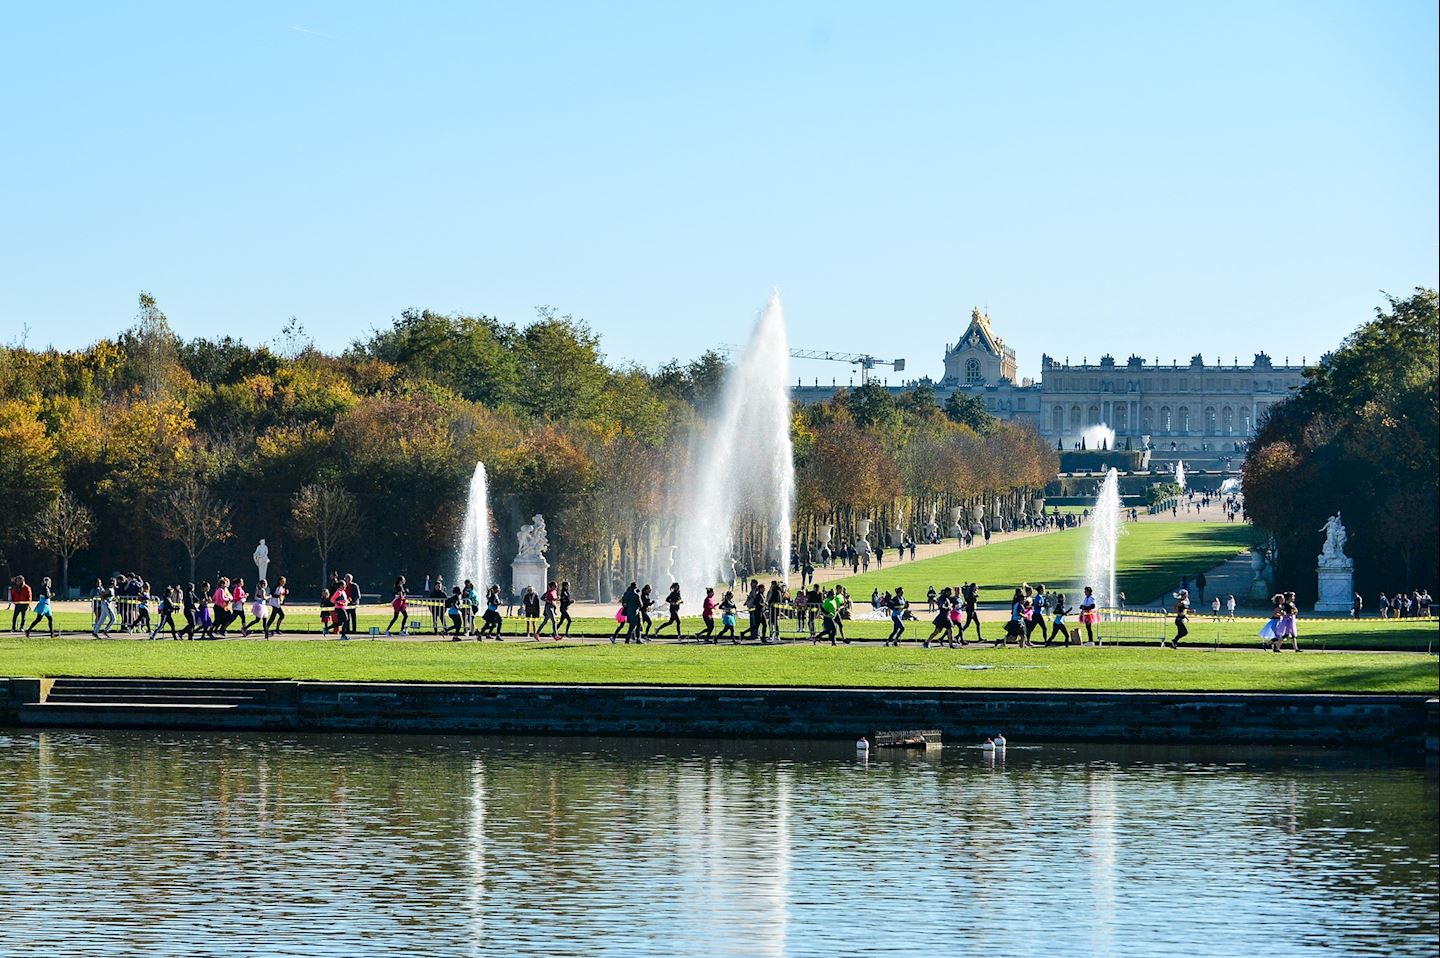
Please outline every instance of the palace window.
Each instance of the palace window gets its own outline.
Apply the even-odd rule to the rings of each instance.
[[[1100,422],[1100,410],[1098,405],[1091,404],[1088,409],[1088,416],[1087,425],[1098,425]]]
[[[965,362],[965,383],[968,385],[980,384],[983,380],[981,373],[980,363],[977,359],[971,358]]]
[[[1233,409],[1229,406],[1225,406],[1222,411],[1222,426],[1223,434],[1228,436],[1233,435],[1234,429],[1234,414]]]
[[[1167,434],[1172,433],[1172,415],[1170,407],[1166,406],[1162,406],[1160,410],[1160,432]]]
[[[1147,405],[1142,408],[1141,415],[1141,426],[1140,431],[1144,434],[1150,434],[1153,430],[1153,422],[1154,416],[1152,407]]]
[[[1062,434],[1064,431],[1064,411],[1062,407],[1057,406],[1052,408],[1052,431],[1057,434]]]
[[[1077,405],[1072,405],[1070,415],[1070,421],[1072,429],[1077,432],[1082,428],[1082,415],[1081,408]]]
[[[1181,406],[1178,411],[1179,423],[1179,431],[1182,433],[1188,433],[1190,430],[1190,411],[1188,406]]]
[[[1214,407],[1206,407],[1204,414],[1205,432],[1208,435],[1216,435],[1216,411]]]

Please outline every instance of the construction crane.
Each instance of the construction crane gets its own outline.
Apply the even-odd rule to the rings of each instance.
[[[871,377],[871,370],[878,366],[890,367],[896,372],[904,371],[907,361],[902,358],[890,360],[882,360],[870,354],[840,352],[825,350],[789,349],[790,358],[843,362],[860,367],[862,384],[869,384]],[[733,344],[722,344],[718,348],[725,353],[739,353],[743,347]]]

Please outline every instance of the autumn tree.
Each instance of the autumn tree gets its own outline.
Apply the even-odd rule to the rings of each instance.
[[[331,480],[322,480],[305,486],[295,495],[292,505],[292,532],[295,538],[314,541],[321,563],[321,585],[325,585],[329,579],[329,557],[336,546],[357,536],[359,531],[360,513],[354,497],[343,487]]]
[[[152,509],[152,517],[157,524],[162,537],[181,544],[189,559],[189,581],[194,583],[197,558],[210,546],[232,538],[231,505],[213,494],[203,483],[191,478],[163,493]]]
[[[68,594],[68,568],[70,560],[76,552],[88,546],[94,525],[94,516],[90,509],[78,501],[66,490],[33,517],[31,532],[32,541],[41,550],[57,556],[61,563],[61,596]]]

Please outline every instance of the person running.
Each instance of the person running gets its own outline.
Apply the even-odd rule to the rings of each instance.
[[[649,610],[654,606],[652,585],[648,584],[641,589],[639,612],[640,620],[636,627],[643,623],[643,634],[645,642],[649,640],[654,624]]]
[[[1016,588],[1012,597],[1010,617],[1007,621],[1002,638],[995,643],[997,648],[1006,645],[1009,638],[1013,637],[1019,639],[1024,633],[1024,619],[1025,599],[1022,588]]]
[[[249,597],[250,601],[249,606],[253,618],[252,627],[258,623],[261,627],[264,638],[270,638],[270,631],[268,625],[270,611],[268,581],[261,578],[256,584],[256,592]]]
[[[180,599],[180,610],[185,622],[180,630],[180,634],[188,640],[194,640],[196,628],[196,605],[195,586],[193,582],[188,582],[179,589]]]
[[[277,580],[275,587],[271,590],[269,599],[270,613],[266,621],[266,637],[280,634],[283,623],[286,616],[285,603],[288,593],[287,578],[281,575]]]
[[[541,613],[541,606],[540,597],[533,587],[527,585],[524,590],[521,603],[525,622],[526,634],[530,636],[533,641],[539,641],[538,624]]]
[[[51,604],[54,596],[51,578],[47,577],[42,577],[40,584],[35,591],[35,607],[32,620],[25,633],[28,638],[40,622],[42,618],[46,620],[49,635],[54,638],[57,634],[54,623]]]
[[[951,591],[949,587],[943,587],[937,596],[932,586],[927,594],[927,603],[929,608],[935,612],[932,632],[923,643],[923,648],[929,648],[932,641],[943,633],[944,637],[942,641],[946,644],[953,644],[953,627],[950,616],[951,606]]]
[[[332,608],[331,615],[332,623],[338,633],[340,640],[345,641],[349,639],[350,627],[350,620],[347,612],[350,600],[343,582],[329,595]]]
[[[626,644],[634,643],[639,644],[642,640],[642,596],[636,582],[632,581],[622,598],[622,614],[626,631]]]
[[[1031,603],[1031,615],[1026,624],[1026,646],[1033,646],[1031,639],[1034,632],[1038,627],[1043,638],[1047,634],[1046,629],[1045,614],[1049,606],[1049,597],[1043,584],[1037,584]]]
[[[832,647],[836,645],[837,627],[840,617],[840,604],[834,590],[826,590],[820,605],[820,612],[822,619],[823,627],[820,633],[812,638],[812,645],[817,644],[820,640],[828,638]]]
[[[894,594],[886,604],[892,624],[892,630],[886,644],[898,647],[905,628],[903,621],[903,616],[908,604],[905,599],[903,587],[897,587]]]
[[[1094,626],[1098,619],[1097,604],[1093,592],[1093,588],[1085,585],[1079,608],[1079,620],[1085,628],[1087,643],[1098,646],[1102,643],[1096,639]]]
[[[1189,593],[1187,589],[1182,589],[1174,595],[1176,600],[1172,608],[1174,618],[1175,634],[1170,644],[1170,648],[1178,648],[1183,640],[1188,634],[1187,622],[1190,610]]]
[[[171,634],[172,640],[178,640],[179,636],[174,619],[174,614],[178,605],[179,586],[168,586],[159,598],[157,623],[149,637],[153,641],[161,631],[168,629]]]
[[[1058,635],[1062,638],[1062,644],[1069,645],[1068,627],[1065,620],[1068,615],[1072,610],[1065,605],[1065,593],[1057,593],[1054,600],[1054,610],[1052,615],[1051,630],[1043,644],[1048,646],[1052,643],[1054,638]]]
[[[758,580],[752,580],[750,589],[745,602],[746,607],[749,613],[749,627],[740,633],[741,638],[748,637],[759,638],[763,644],[768,644],[768,636],[766,631],[765,594]]]
[[[481,614],[481,623],[479,629],[474,633],[478,641],[482,641],[485,636],[490,635],[499,641],[503,641],[500,632],[503,622],[499,609],[502,602],[498,585],[491,585],[486,591],[484,602],[484,610]]]
[[[98,613],[92,632],[95,638],[108,637],[116,624],[117,620],[115,605],[116,590],[115,585],[113,578],[107,586],[97,579],[98,594]]]
[[[574,603],[569,580],[561,580],[558,597],[559,618],[556,627],[563,626],[563,633],[566,638],[570,637],[570,632],[573,621],[569,610]]]
[[[714,638],[715,614],[717,603],[715,596],[715,591],[713,587],[707,587],[705,596],[702,602],[701,616],[703,624],[701,632],[697,634],[697,639],[704,644],[714,644],[719,641]]]
[[[626,632],[626,640],[628,644],[628,620],[626,612],[630,589],[627,589],[621,598],[614,615],[616,626],[610,638],[611,644],[615,644],[622,632]],[[633,582],[630,588],[634,588]]]
[[[962,588],[962,593],[964,616],[964,621],[959,628],[959,636],[961,644],[966,644],[965,635],[966,628],[973,624],[975,629],[975,642],[983,641],[980,622],[978,615],[978,584],[972,582]]]
[[[259,623],[246,621],[246,602],[248,595],[244,587],[244,579],[237,576],[231,587],[231,610],[234,620],[238,620],[240,627],[240,633],[242,637],[248,636],[250,628]]]
[[[559,597],[558,587],[556,581],[550,581],[541,599],[543,613],[541,622],[538,629],[542,632],[548,622],[551,629],[551,637],[555,642],[559,640],[557,613]]]
[[[1278,640],[1276,644],[1276,651],[1280,650],[1284,638],[1290,638],[1292,650],[1298,653],[1300,650],[1298,644],[1298,607],[1295,592],[1285,592],[1281,606],[1281,616],[1277,629]]]
[[[457,642],[462,641],[463,619],[462,605],[464,600],[459,585],[453,587],[452,591],[446,598],[444,606],[444,612],[449,621],[449,627],[446,631],[453,629],[452,641]]]
[[[655,629],[654,633],[657,637],[664,628],[673,625],[677,639],[683,641],[683,634],[680,615],[680,607],[684,603],[678,582],[673,582],[666,597],[668,616],[665,622]]]
[[[209,582],[203,582],[197,594],[198,604],[197,608],[198,622],[202,639],[213,639],[215,621],[213,612],[210,586]]]
[[[26,582],[23,576],[16,576],[12,581],[11,591],[12,615],[10,632],[25,632],[28,613],[33,598],[32,589]]]
[[[150,584],[142,582],[134,597],[134,613],[132,621],[132,628],[143,634],[148,634],[153,638],[150,606],[152,599]]]
[[[719,639],[728,635],[732,640],[732,644],[740,644],[735,630],[737,605],[734,600],[734,592],[727,590],[718,606],[721,612],[722,631],[715,637],[715,644],[719,645]]]
[[[406,578],[402,575],[395,580],[392,598],[392,617],[385,629],[385,636],[392,635],[392,630],[398,621],[401,628],[401,635],[407,634],[408,605],[406,591]]]

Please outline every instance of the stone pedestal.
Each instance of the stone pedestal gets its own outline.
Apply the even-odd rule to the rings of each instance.
[[[905,543],[905,534],[899,527],[891,527],[888,532],[889,543],[892,548],[899,548]]]
[[[1317,571],[1318,584],[1317,591],[1318,600],[1315,606],[1315,612],[1338,613],[1349,613],[1352,609],[1354,593],[1353,584],[1353,563],[1321,565]]]
[[[512,562],[512,584],[513,594],[518,597],[523,595],[527,586],[533,588],[537,594],[544,594],[548,584],[548,563],[543,556],[517,556]]]
[[[949,532],[952,537],[958,537],[963,535],[964,529],[962,525],[962,507],[952,507],[950,510],[950,518],[951,522]]]

